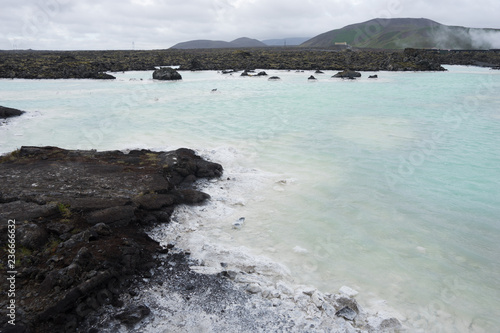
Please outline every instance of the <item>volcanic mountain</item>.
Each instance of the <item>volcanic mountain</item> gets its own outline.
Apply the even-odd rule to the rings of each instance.
[[[460,49],[481,49],[500,48],[500,29],[485,29],[456,26],[449,26],[424,18],[396,18],[388,19],[378,18],[364,22],[350,25],[323,33],[301,44],[302,47],[310,47],[327,48],[346,45],[358,48],[386,49],[421,48]]]

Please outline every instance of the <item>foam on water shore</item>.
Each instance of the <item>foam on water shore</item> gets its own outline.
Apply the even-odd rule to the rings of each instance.
[[[248,275],[235,279],[236,283],[265,298],[288,299],[287,308],[294,307],[307,312],[307,306],[298,304],[292,295],[301,294],[303,289],[312,289],[320,295],[336,294],[345,284],[362,292],[356,296],[364,310],[364,320],[369,317],[380,322],[393,317],[398,319],[408,331],[423,332],[431,330],[444,333],[450,329],[465,330],[467,326],[475,332],[482,332],[481,328],[466,318],[457,318],[436,302],[430,303],[427,307],[406,305],[403,309],[387,301],[381,290],[389,290],[391,294],[400,294],[404,300],[405,291],[400,288],[406,284],[398,271],[387,270],[385,286],[370,290],[348,282],[351,272],[345,270],[345,263],[330,261],[344,251],[336,246],[334,239],[324,239],[328,234],[328,226],[324,225],[326,234],[321,235],[321,226],[315,225],[311,234],[286,230],[283,234],[275,235],[281,230],[297,228],[293,213],[280,211],[283,206],[292,209],[294,200],[301,200],[299,185],[308,187],[308,175],[298,173],[294,170],[273,173],[249,167],[255,164],[250,155],[243,153],[235,148],[221,147],[210,150],[198,150],[199,154],[207,159],[223,164],[225,169],[222,179],[200,182],[199,189],[211,195],[211,201],[202,206],[184,206],[177,209],[171,224],[159,227],[152,231],[153,237],[165,245],[170,243],[191,253],[192,257],[203,263],[193,268],[198,272],[212,274],[228,270],[244,272]],[[415,245],[413,259],[398,262],[404,267],[411,265],[409,261],[422,257],[435,257],[436,249]],[[384,219],[383,207],[367,207],[364,211]],[[458,278],[448,278],[446,285],[466,291]],[[396,240],[388,238],[383,229],[378,237],[385,239],[384,243],[389,249]],[[366,263],[375,267],[391,265],[383,259],[379,262]],[[399,214],[394,211],[386,211],[386,219],[393,219]],[[246,219],[241,227],[235,228],[234,223],[242,218]],[[314,308],[315,314],[321,316],[325,311]],[[289,233],[293,236],[289,240],[283,239]],[[354,239],[350,246],[360,246]],[[286,286],[284,296],[279,286]],[[315,210],[315,203],[311,202],[310,209]],[[446,288],[438,292],[442,294],[447,292]],[[370,242],[369,238],[360,237],[365,241]],[[282,221],[283,216],[291,220]],[[429,294],[433,290],[421,291]],[[430,272],[437,269],[429,267]],[[309,285],[318,281],[318,285]],[[307,280],[308,286],[302,285]],[[337,173],[343,174],[340,168]],[[330,269],[324,264],[329,263]]]
[[[299,284],[297,280],[286,266],[264,255],[256,254],[256,250],[240,244],[243,238],[246,243],[257,238],[262,238],[266,231],[265,223],[255,220],[252,206],[262,204],[270,191],[284,192],[289,184],[293,183],[293,179],[282,179],[279,175],[245,167],[238,165],[237,161],[241,161],[245,158],[233,148],[220,148],[215,150],[198,152],[205,158],[225,164],[224,176],[219,179],[199,182],[199,189],[211,195],[211,200],[203,206],[182,206],[176,209],[170,224],[157,226],[150,231],[150,236],[164,246],[174,246],[178,250],[187,251],[198,264],[191,267],[194,271],[204,274],[216,274],[224,272],[235,272],[233,278],[236,285],[257,297],[270,301],[278,313],[294,313],[289,322],[293,324],[290,331],[297,332],[311,323],[317,324],[314,329],[310,328],[311,332],[326,330],[331,331],[350,331],[357,327],[363,331],[384,332],[405,331],[400,322],[406,319],[395,310],[390,308],[384,301],[375,302],[366,307],[362,304],[357,305],[359,312],[355,321],[350,323],[340,319],[332,305],[336,299],[353,299],[358,293],[351,288],[343,285],[329,292],[320,291],[313,286]],[[307,256],[309,251],[297,245],[290,244],[294,252]],[[144,295],[145,300],[161,296],[152,291]],[[157,319],[150,324],[157,328],[162,319]],[[272,244],[262,252],[274,252]],[[262,309],[268,311],[266,303],[261,303]],[[235,226],[234,222],[243,220],[242,225]],[[141,326],[142,330],[148,331],[147,327]]]

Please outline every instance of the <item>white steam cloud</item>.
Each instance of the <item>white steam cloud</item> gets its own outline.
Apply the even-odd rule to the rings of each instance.
[[[437,48],[446,49],[493,49],[500,48],[500,30],[486,29],[471,29],[462,27],[444,26],[440,26],[432,30],[431,36],[433,42]]]
[[[473,43],[474,48],[481,48],[500,49],[500,31],[496,30],[484,30],[474,29],[469,32]]]

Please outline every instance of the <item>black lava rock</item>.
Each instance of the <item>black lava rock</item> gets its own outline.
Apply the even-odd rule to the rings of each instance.
[[[153,79],[160,80],[181,80],[182,76],[174,69],[170,67],[163,67],[153,72]]]

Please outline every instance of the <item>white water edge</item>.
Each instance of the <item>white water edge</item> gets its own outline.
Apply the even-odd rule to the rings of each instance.
[[[156,226],[147,233],[162,246],[175,246],[175,251],[187,252],[199,264],[191,267],[195,272],[203,274],[217,274],[228,270],[238,273],[234,279],[235,284],[254,296],[269,300],[273,303],[274,311],[291,314],[294,325],[290,332],[303,332],[303,328],[315,323],[306,331],[317,332],[406,332],[408,328],[405,323],[408,319],[382,299],[373,299],[367,304],[357,303],[359,313],[352,323],[336,315],[335,310],[328,301],[343,298],[355,299],[358,294],[356,290],[348,286],[340,286],[334,290],[319,290],[314,286],[301,284],[279,256],[273,258],[267,254],[278,253],[271,244],[260,252],[251,247],[252,238],[262,236],[266,231],[263,221],[254,220],[252,216],[261,216],[262,205],[266,206],[265,198],[269,196],[269,192],[286,193],[288,186],[293,186],[294,180],[285,178],[281,175],[239,165],[245,158],[236,148],[222,147],[211,150],[197,150],[198,154],[208,160],[220,163],[224,166],[224,175],[218,179],[202,180],[197,181],[197,188],[211,196],[210,200],[202,205],[180,205],[175,209],[170,223]],[[171,314],[156,311],[154,320],[139,328],[145,332],[153,332],[162,328],[167,321],[172,321]],[[162,303],[162,291],[153,289],[144,293],[141,301],[145,302]],[[308,250],[290,243],[290,252],[308,257]],[[211,321],[203,316],[203,331],[211,332]],[[189,314],[199,320],[200,314]],[[190,323],[200,330],[199,324]]]

